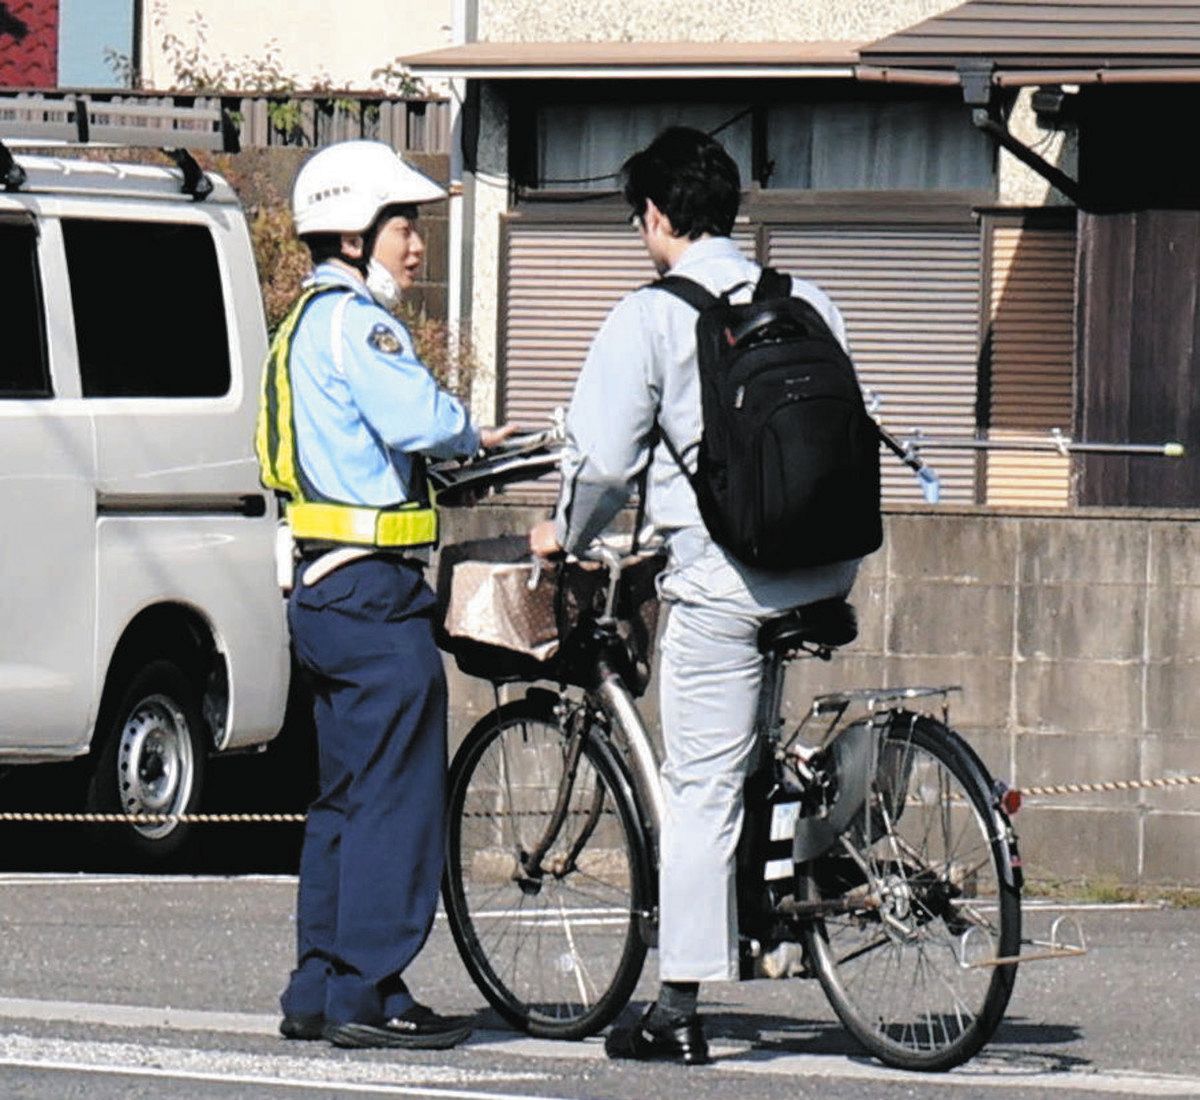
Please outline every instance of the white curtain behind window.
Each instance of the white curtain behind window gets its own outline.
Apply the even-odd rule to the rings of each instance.
[[[950,190],[989,189],[993,186],[993,152],[990,140],[972,125],[967,109],[958,103],[845,101],[779,105],[767,109],[767,156],[775,163],[768,187],[821,190],[864,189]]]
[[[748,104],[728,103],[647,103],[545,104],[538,111],[538,186],[555,189],[605,190],[619,187],[618,169],[630,155],[648,145],[658,133],[669,126],[683,125],[711,133],[747,109]],[[744,188],[749,185],[751,165],[751,119],[747,113],[715,134],[738,166]]]

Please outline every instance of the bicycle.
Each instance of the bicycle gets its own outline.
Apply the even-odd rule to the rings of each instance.
[[[993,780],[971,747],[948,725],[949,688],[906,687],[821,695],[790,734],[780,716],[786,663],[799,656],[826,658],[857,634],[851,607],[841,601],[827,601],[791,611],[761,628],[764,676],[737,868],[744,976],[816,976],[839,1019],[868,1051],[890,1066],[944,1071],[971,1058],[995,1032],[1012,992],[1020,945],[1020,859],[1001,784]],[[662,812],[654,747],[633,701],[646,685],[616,616],[624,561],[609,547],[594,552],[610,572],[603,613],[581,620],[556,671],[564,685],[558,692],[535,686],[481,718],[461,744],[450,770],[444,900],[452,934],[472,979],[504,1020],[534,1035],[575,1040],[597,1032],[613,1020],[630,998],[654,938],[656,915],[656,843]],[[941,717],[908,708],[920,699],[941,700]],[[815,742],[800,736],[820,726]]]

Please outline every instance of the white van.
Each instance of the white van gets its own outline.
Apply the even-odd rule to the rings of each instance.
[[[85,807],[94,812],[178,814],[198,808],[208,755],[265,744],[281,727],[288,684],[287,630],[274,568],[275,507],[259,484],[252,446],[258,384],[266,343],[265,324],[247,225],[233,191],[219,178],[198,176],[194,162],[182,156],[184,170],[11,154],[0,141],[0,512],[0,767],[78,757],[87,760]],[[106,828],[145,856],[167,855],[181,844],[187,828],[169,821]]]

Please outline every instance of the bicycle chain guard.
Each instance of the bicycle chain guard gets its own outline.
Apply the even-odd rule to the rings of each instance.
[[[876,762],[875,748],[878,735],[871,718],[862,718],[846,726],[825,751],[826,759],[821,767],[832,772],[833,780],[825,784],[825,790],[832,790],[832,801],[813,812],[807,807],[797,819],[793,847],[793,861],[799,863],[814,859],[830,849],[866,803]]]

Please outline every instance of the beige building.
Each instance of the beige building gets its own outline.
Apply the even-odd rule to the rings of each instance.
[[[741,167],[747,190],[739,236],[747,250],[825,285],[846,313],[859,372],[882,397],[884,420],[897,431],[971,437],[982,426],[1018,433],[1071,427],[1070,333],[1074,243],[1072,211],[1044,214],[1065,202],[1047,183],[974,127],[958,86],[896,84],[863,78],[858,48],[956,6],[943,0],[895,0],[891,2],[754,0],[700,4],[686,20],[663,20],[661,4],[647,0],[476,0],[460,6],[456,47],[411,59],[416,72],[460,81],[466,154],[458,168],[465,196],[457,212],[450,308],[470,323],[486,372],[476,390],[479,416],[538,423],[566,399],[593,332],[620,295],[653,275],[612,191],[622,159],[662,127],[677,122],[717,131]],[[969,450],[938,455],[946,501],[1065,506],[1069,492],[1068,464],[1051,456],[994,455],[985,463]],[[1025,395],[1002,359],[1023,354],[1024,320],[988,352],[998,359],[980,370],[981,335],[1007,288],[1049,265],[1062,285],[1035,322],[1056,352]],[[1075,151],[1066,132],[1039,128],[1027,89],[1012,95],[1009,129],[1053,162],[1072,169]],[[890,500],[919,500],[919,488],[901,467],[887,473]]]
[[[653,275],[613,190],[622,159],[671,121],[719,131],[747,181],[738,239],[749,253],[825,285],[843,310],[860,375],[880,392],[887,425],[986,443],[1061,429],[1089,442],[1150,445],[1176,439],[1200,456],[1199,349],[1200,183],[1177,124],[1200,108],[1200,0],[1120,9],[1071,0],[1016,5],[999,21],[994,3],[933,0],[725,0],[693,4],[677,19],[652,0],[464,1],[456,47],[412,63],[460,82],[459,303],[491,372],[478,414],[534,422],[567,397],[590,340],[614,301]],[[885,549],[869,559],[854,594],[864,632],[832,669],[811,661],[794,677],[794,706],[833,684],[959,683],[966,688],[952,715],[995,774],[1018,786],[1139,779],[1145,790],[1045,793],[1016,821],[1030,878],[1105,875],[1128,881],[1200,883],[1200,796],[1161,781],[1195,774],[1200,745],[1188,705],[1200,689],[1199,460],[963,450],[929,452],[945,482],[942,505],[915,504],[916,487],[890,459]],[[510,532],[542,514],[496,507],[493,522]],[[984,137],[967,100],[989,104]],[[1041,168],[1034,173],[993,137]],[[1057,167],[1065,194],[1045,183]]]
[[[171,88],[177,79],[172,57],[196,49],[213,65],[227,64],[238,74],[261,69],[263,62],[275,57],[281,73],[305,89],[317,85],[360,91],[378,88],[395,91],[372,73],[389,66],[398,55],[433,49],[452,44],[453,0],[347,0],[333,5],[325,0],[144,0],[141,27],[142,73],[148,88]]]

